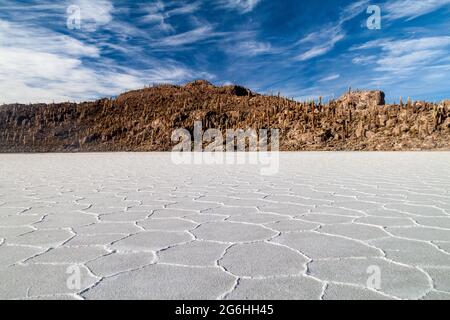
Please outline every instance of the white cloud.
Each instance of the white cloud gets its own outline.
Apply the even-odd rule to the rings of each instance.
[[[379,48],[381,52],[376,61],[377,66],[375,70],[384,72],[405,73],[425,67],[435,65],[439,60],[448,58],[448,50],[450,46],[450,36],[443,36],[439,37],[428,37],[413,39],[403,39],[399,40],[387,39],[383,39],[372,41],[358,47],[353,48],[352,50],[374,49]]]
[[[163,46],[180,46],[192,44],[201,41],[206,40],[217,36],[221,34],[215,32],[211,26],[206,25],[206,26],[199,27],[189,31],[174,35],[163,38],[158,42],[158,45]]]
[[[129,75],[108,71],[101,74],[83,65],[80,58],[75,58],[60,54],[41,52],[24,48],[12,48],[0,47],[0,74],[3,79],[9,79],[0,84],[1,97],[0,102],[4,103],[23,102],[37,102],[60,101],[89,99],[98,94],[110,95],[119,92],[124,88],[132,88],[139,85],[137,78]]]
[[[398,101],[400,96],[410,96],[416,99],[442,99],[448,92],[448,83],[450,83],[450,75],[449,71],[450,61],[448,54],[450,47],[450,36],[416,36],[413,38],[381,38],[350,48],[351,55],[344,55],[346,67],[349,59],[357,66],[350,66],[351,77],[345,77],[345,85],[354,87],[385,90],[388,102]]]
[[[170,17],[174,16],[179,15],[191,14],[197,11],[201,6],[202,2],[200,1],[196,1],[194,2],[182,3],[181,5],[171,9],[166,14]]]
[[[333,45],[329,45],[325,47],[314,47],[302,54],[297,57],[298,60],[301,61],[305,61],[316,57],[321,56],[325,54],[333,48],[334,44]]]
[[[274,52],[274,50],[271,45],[270,43],[264,42],[259,42],[254,40],[250,40],[248,41],[244,41],[239,43],[235,46],[233,46],[226,49],[232,54],[243,56],[250,56],[250,57]]]
[[[386,51],[400,55],[413,51],[441,49],[450,45],[450,36],[441,36],[439,37],[427,37],[415,39],[397,40],[387,41],[380,46]]]
[[[334,25],[328,25],[320,29],[319,31],[311,33],[296,43],[300,45],[310,44],[310,48],[306,51],[296,57],[296,60],[304,61],[324,55],[332,50],[338,42],[342,40],[346,37],[346,33],[344,30],[344,23],[354,18],[365,11],[368,1],[369,0],[362,0],[349,5],[342,10],[338,20]]]
[[[361,0],[356,2],[345,7],[341,12],[338,24],[341,25],[346,22],[354,18],[360,14],[365,13],[370,2],[369,0]]]
[[[115,63],[103,58],[98,62],[92,62],[101,56],[100,49],[94,46],[85,44],[75,39],[44,28],[13,23],[0,20],[0,78],[6,80],[0,82],[0,103],[68,101],[78,101],[114,95],[130,89],[138,89],[149,83],[174,82],[183,81],[194,78],[198,73],[170,60],[158,61],[151,61],[152,65],[144,70],[136,70],[129,68],[119,68]],[[86,63],[86,58],[92,63]]]
[[[174,16],[192,14],[197,11],[200,7],[202,3],[198,1],[187,3],[170,3],[167,5],[161,1],[157,1],[149,5],[144,8],[147,14],[140,21],[146,23],[151,23],[155,24],[160,30],[168,32],[174,32],[175,28],[167,21]]]
[[[373,63],[377,60],[377,56],[373,55],[369,55],[367,56],[358,56],[352,59],[352,63],[354,64],[361,65],[365,65]]]
[[[387,2],[383,9],[387,12],[386,17],[391,20],[398,19],[407,18],[405,19],[410,20],[418,17],[432,12],[446,5],[450,4],[450,0],[398,0]]]
[[[174,28],[168,23],[166,21],[169,17],[165,10],[165,6],[163,2],[159,1],[155,1],[155,2],[145,8],[145,10],[147,13],[142,19],[141,17],[141,22],[147,23],[156,24],[159,29],[165,31],[174,31]]]
[[[336,80],[340,78],[340,75],[338,74],[333,74],[331,75],[330,75],[321,79],[321,80],[318,81],[320,82],[326,82]]]
[[[219,4],[219,6],[224,8],[236,10],[240,11],[242,13],[246,13],[251,11],[262,1],[260,0],[218,0]]]
[[[352,51],[368,51],[372,66],[358,77],[358,85],[370,88],[376,87],[381,89],[388,88],[388,100],[398,100],[399,96],[407,94],[416,98],[440,95],[444,92],[448,92],[450,58],[447,56],[450,48],[450,36],[442,36],[440,37],[426,37],[411,39],[380,39],[376,41],[372,41],[358,47],[352,48]]]
[[[314,44],[310,49],[303,53],[299,55],[296,59],[300,61],[305,61],[325,54],[332,50],[336,44],[336,43],[345,38],[345,34],[340,26],[336,26],[338,27],[330,28],[327,33],[323,30],[309,34],[308,36],[303,39],[299,41],[299,44],[310,43]]]
[[[74,1],[69,1],[67,5],[74,5],[80,7],[81,21],[81,29],[84,31],[96,31],[100,27],[106,25],[111,22],[113,18],[112,14],[114,7],[111,1],[107,0],[76,0]]]
[[[386,71],[395,72],[405,73],[419,68],[425,66],[446,54],[446,51],[440,50],[419,50],[417,51],[413,51],[404,55],[396,55],[390,54],[378,60],[378,66],[376,70],[386,72]]]
[[[64,52],[68,56],[76,56],[99,57],[99,49],[94,46],[85,44],[74,38],[64,35],[47,31],[46,29],[38,28],[26,28],[22,27],[17,24],[13,24],[3,20],[0,20],[0,33],[1,37],[0,46],[5,47],[17,47],[30,50],[31,51],[36,49],[36,45],[41,48],[45,48],[45,52],[50,53]]]

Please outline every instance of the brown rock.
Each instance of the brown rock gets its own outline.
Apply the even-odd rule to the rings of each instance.
[[[232,85],[230,86],[221,87],[220,92],[230,95],[239,96],[251,96],[252,94],[252,92],[246,88],[242,87],[243,86]]]
[[[197,80],[190,82],[185,85],[185,89],[186,88],[190,89],[195,88],[211,89],[215,88],[211,83],[205,80]]]
[[[385,94],[381,91],[378,90],[374,91],[354,91],[346,94],[339,98],[337,102],[344,105],[353,106],[359,109],[364,109],[372,106],[380,106],[385,105]]]
[[[401,124],[400,128],[401,132],[407,132],[409,131],[409,127],[406,123],[402,123],[404,124]]]
[[[395,126],[396,122],[396,120],[394,119],[389,119],[388,121],[387,119],[386,126],[388,128],[393,128]]]
[[[444,123],[443,126],[445,128],[449,130],[450,130],[450,118],[447,118]]]
[[[375,134],[375,133],[371,131],[367,131],[365,134],[365,135],[369,140],[373,138],[374,138]]]

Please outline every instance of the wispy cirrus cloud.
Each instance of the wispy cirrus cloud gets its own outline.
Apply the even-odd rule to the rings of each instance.
[[[25,49],[30,51],[35,50],[40,51],[44,50],[46,53],[53,54],[57,54],[64,51],[67,56],[99,57],[100,51],[98,47],[84,43],[72,37],[56,32],[50,32],[44,28],[34,28],[15,23],[11,23],[0,19],[0,35],[2,35],[2,41],[0,42],[0,46],[6,48],[18,48]]]
[[[242,13],[247,13],[253,10],[262,0],[218,0],[218,3],[220,7],[233,10],[236,10]]]
[[[368,42],[365,44],[352,48],[352,50],[377,49],[382,50],[376,61],[377,66],[375,70],[383,72],[408,73],[421,68],[435,65],[440,63],[440,60],[448,60],[448,54],[450,46],[450,36],[439,36],[437,37],[426,37],[410,39],[381,39]]]
[[[313,44],[313,46],[308,50],[297,56],[297,60],[301,61],[305,61],[325,54],[332,50],[336,44],[336,43],[345,38],[345,34],[341,26],[333,27],[325,33],[324,30],[310,34],[305,38],[299,41],[298,44],[302,45]]]
[[[149,83],[174,82],[186,81],[201,76],[211,79],[211,75],[190,69],[176,61],[168,59],[148,59],[148,65],[144,68],[137,69],[121,66],[106,58],[101,58],[101,48],[80,41],[72,37],[45,28],[4,21],[0,19],[0,37],[6,41],[0,42],[0,78],[8,80],[0,82],[0,103],[29,102],[78,101],[117,94],[127,90],[140,88]]]
[[[322,2],[287,0],[283,1],[193,0],[119,0],[64,0],[60,1],[40,0],[1,0],[0,8],[0,77],[8,81],[0,81],[0,102],[9,101],[29,102],[34,101],[82,100],[108,96],[154,82],[167,82],[180,83],[196,78],[205,78],[222,84],[226,79],[263,93],[280,92],[293,97],[301,97],[345,92],[349,86],[371,89],[384,86],[388,97],[390,92],[413,96],[417,93],[439,92],[441,97],[449,92],[445,85],[450,79],[450,62],[444,53],[450,51],[446,39],[449,23],[445,13],[449,11],[448,0],[436,1],[378,0],[384,19],[389,15],[381,30],[367,30],[365,23],[369,0],[351,1],[327,1],[326,9]],[[79,5],[81,12],[81,29],[72,30],[66,27],[68,5]]]
[[[69,8],[71,6],[75,6],[79,8],[80,12],[81,19],[81,23],[80,27],[85,31],[91,32],[95,31],[100,27],[105,25],[111,22],[113,18],[113,13],[114,7],[113,3],[109,0],[71,0],[66,2],[65,8]]]
[[[206,25],[188,31],[173,35],[160,39],[157,44],[159,46],[170,46],[168,47],[182,46],[196,43],[223,35],[222,33],[215,32],[213,27],[210,25]]]
[[[319,82],[326,82],[336,80],[340,78],[340,75],[338,74],[333,74],[328,76],[327,76],[319,80]]]
[[[411,20],[423,15],[430,13],[446,5],[450,4],[450,0],[396,0],[394,1],[390,1],[385,4],[384,9],[387,13],[385,17],[392,20],[397,19],[402,19]]]
[[[359,65],[364,64],[359,62],[367,62],[366,66],[370,68],[365,73],[364,79],[360,79],[360,83],[365,83],[367,87],[374,87],[382,86],[389,89],[390,97],[404,95],[404,92],[408,92],[412,96],[422,96],[426,93],[448,91],[446,83],[450,80],[449,76],[450,62],[448,55],[450,48],[450,36],[422,36],[422,37],[403,39],[390,38],[374,40],[351,48],[351,52],[358,52],[367,53],[367,55],[362,54],[353,59],[353,62]],[[429,83],[433,83],[432,87]]]
[[[377,56],[375,55],[370,55],[366,56],[360,55],[362,56],[357,56],[352,59],[352,63],[356,65],[365,65],[373,63],[377,60]]]
[[[172,31],[174,30],[171,24],[166,22],[169,17],[168,13],[165,10],[165,6],[163,2],[159,1],[155,1],[155,2],[145,7],[144,10],[146,12],[145,16],[141,18],[141,22],[146,23],[155,24],[160,30],[165,31]]]
[[[66,0],[55,2],[50,2],[47,0],[29,0],[25,1],[3,0],[0,4],[0,17],[7,17],[9,21],[19,23],[24,23],[50,26],[54,28],[66,27],[69,20],[73,17],[79,17],[80,26],[78,26],[82,32],[87,32],[91,33],[96,31],[100,28],[110,24],[114,19],[114,14],[115,8],[112,1],[108,0]]]
[[[267,42],[262,42],[255,40],[245,40],[243,41],[239,41],[235,44],[231,44],[231,45],[227,47],[227,50],[230,54],[235,55],[250,57],[252,57],[265,54],[269,54],[274,53],[278,51],[277,49],[273,48],[271,44]]]
[[[295,60],[304,61],[309,60],[326,54],[332,50],[338,42],[342,40],[346,37],[346,33],[344,29],[344,24],[358,15],[363,13],[368,3],[368,0],[361,0],[343,8],[340,14],[338,21],[333,24],[329,24],[323,27],[318,31],[311,33],[304,38],[298,41],[298,44],[302,46],[309,46],[309,49],[297,56]]]
[[[189,2],[173,2],[166,4],[159,0],[147,5],[143,9],[146,14],[139,21],[146,23],[155,24],[160,30],[168,32],[173,32],[176,30],[169,21],[172,18],[178,16],[192,14],[194,13],[201,7],[202,3],[201,1]]]

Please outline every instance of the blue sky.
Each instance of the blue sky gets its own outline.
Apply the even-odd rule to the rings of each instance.
[[[450,97],[450,0],[333,1],[267,0],[182,0],[164,1],[85,0],[51,1],[26,0],[20,1],[0,0],[0,103],[22,102],[80,101],[115,95],[130,89],[161,82],[182,83],[198,78],[206,79],[218,85],[232,83],[240,84],[260,93],[278,93],[301,100],[319,96],[327,97],[340,96],[349,86],[353,88],[385,90],[389,101],[398,101],[400,95],[417,99],[439,100]],[[381,9],[381,30],[368,30],[366,22],[370,15],[366,12],[369,5],[378,5]],[[75,21],[73,14],[78,12],[80,16],[79,28],[69,28]]]

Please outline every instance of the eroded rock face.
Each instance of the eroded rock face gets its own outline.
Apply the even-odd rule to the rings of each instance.
[[[353,106],[359,109],[366,108],[372,106],[378,106],[385,105],[385,94],[383,91],[375,90],[373,91],[353,91],[348,93],[344,95],[338,99],[338,103],[350,106]]]

